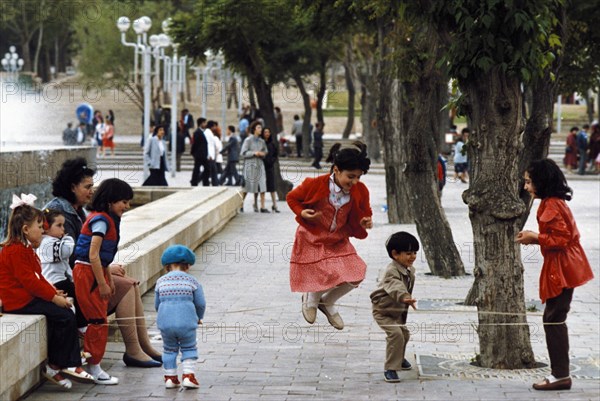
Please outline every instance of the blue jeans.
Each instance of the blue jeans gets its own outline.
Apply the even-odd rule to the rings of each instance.
[[[177,367],[176,359],[180,349],[181,350],[182,356],[181,360],[194,359],[198,359],[198,354],[196,342],[196,329],[191,330],[187,329],[183,330],[173,329],[162,329],[161,333],[163,340],[163,365],[164,369],[176,369]]]

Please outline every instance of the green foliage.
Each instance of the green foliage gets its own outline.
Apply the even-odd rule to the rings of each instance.
[[[600,87],[600,31],[597,26],[600,19],[600,0],[572,0],[567,10],[568,21],[567,30],[567,39],[561,67],[559,85],[561,93],[584,92],[588,89]]]
[[[561,38],[552,31],[558,22],[554,15],[556,8],[564,0],[510,0],[506,1],[492,0],[450,0],[436,3],[432,10],[439,23],[447,28],[451,38],[450,49],[439,65],[448,65],[451,75],[467,80],[486,73],[493,68],[499,68],[508,75],[517,76],[524,82],[543,76],[543,72],[551,65],[562,45]]]
[[[152,18],[152,26],[147,35],[162,33],[161,22],[173,14],[172,2],[167,0],[141,1],[129,2],[122,4],[109,0],[96,0],[94,4],[97,11],[93,13],[78,13],[73,23],[74,37],[73,49],[77,52],[79,57],[78,70],[82,73],[85,80],[92,81],[99,87],[118,85],[130,81],[129,73],[133,70],[134,48],[121,45],[121,35],[116,26],[117,19],[122,15],[126,16],[132,21],[144,15]],[[127,42],[136,42],[136,36],[131,27],[126,36]]]

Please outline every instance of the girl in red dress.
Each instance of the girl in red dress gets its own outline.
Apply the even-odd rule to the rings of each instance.
[[[546,303],[543,318],[544,328],[551,365],[551,374],[540,382],[533,385],[535,390],[561,390],[570,389],[572,384],[569,371],[569,341],[566,320],[575,287],[581,286],[593,278],[591,267],[579,241],[580,235],[573,216],[565,201],[571,199],[572,189],[568,186],[564,175],[555,162],[549,159],[532,162],[524,174],[525,184],[524,188],[535,198],[542,199],[536,214],[540,232],[522,231],[517,235],[516,241],[522,244],[539,244],[544,260],[540,276],[539,291],[542,303]]]
[[[311,324],[315,322],[317,308],[325,315],[332,326],[340,330],[345,326],[336,308],[335,302],[356,287],[365,278],[366,264],[357,254],[349,240],[352,236],[363,240],[368,235],[366,229],[372,228],[372,212],[369,200],[369,192],[366,186],[360,182],[360,177],[368,171],[370,163],[366,150],[366,145],[356,141],[352,145],[343,147],[338,143],[333,145],[326,161],[332,163],[331,173],[313,178],[306,178],[302,184],[290,192],[287,196],[288,205],[296,215],[296,220],[299,224],[292,251],[290,266],[290,283],[292,292],[302,292],[302,312],[306,321]]]

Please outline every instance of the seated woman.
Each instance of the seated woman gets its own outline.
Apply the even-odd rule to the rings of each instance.
[[[149,339],[145,322],[143,306],[137,280],[127,276],[121,264],[114,264],[110,266],[116,290],[109,300],[108,314],[116,313],[117,321],[125,346],[123,360],[127,366],[144,367],[159,367],[162,363],[161,353],[152,346]],[[64,162],[53,181],[53,193],[54,197],[44,208],[59,210],[65,215],[65,232],[77,242],[86,214],[84,206],[90,202],[93,194],[93,178],[95,171],[88,166],[87,161],[83,158],[76,158]],[[71,268],[75,265],[73,257],[70,261]]]

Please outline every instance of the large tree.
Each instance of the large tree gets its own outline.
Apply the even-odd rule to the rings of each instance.
[[[558,1],[536,0],[517,1],[477,0],[452,0],[435,4],[440,31],[449,33],[450,50],[440,62],[449,65],[451,74],[456,77],[463,95],[460,105],[472,130],[468,145],[468,154],[472,170],[470,186],[463,194],[463,199],[468,206],[473,230],[475,258],[475,280],[466,302],[478,306],[480,354],[477,361],[483,366],[493,368],[527,368],[535,365],[526,318],[520,246],[513,240],[521,227],[521,218],[527,209],[519,197],[520,175],[518,162],[523,144],[521,137],[524,129],[521,83],[529,83],[533,77],[541,77],[555,57],[551,50],[553,27],[557,22],[555,15]]]

